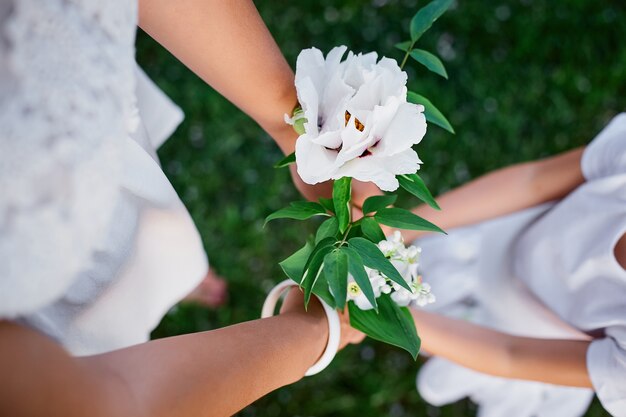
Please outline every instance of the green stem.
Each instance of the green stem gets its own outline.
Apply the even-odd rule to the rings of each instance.
[[[410,54],[410,53],[414,46],[415,42],[412,42],[409,47],[406,51],[405,55],[400,66],[401,71],[404,67]]]
[[[342,239],[339,245],[339,247],[343,246],[346,242],[347,237],[351,229],[355,223],[352,222],[352,206],[351,201],[348,201],[349,214],[350,218],[350,222]]]
[[[350,223],[342,239],[339,244],[339,247],[343,246],[346,243],[347,237],[353,225],[353,223]]]

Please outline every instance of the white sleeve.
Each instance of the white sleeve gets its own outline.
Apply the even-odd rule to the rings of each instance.
[[[626,113],[621,113],[612,119],[610,123],[601,131],[587,147],[583,155],[581,164],[583,173],[587,180],[593,180],[614,175],[622,174],[626,173]]]
[[[182,111],[145,73],[139,66],[135,66],[137,105],[140,117],[147,132],[148,137],[152,146],[157,149],[169,138],[183,120],[184,116]]]
[[[134,51],[130,36],[128,46],[105,33],[94,19],[106,19],[102,14],[89,13],[73,3],[56,0],[35,3],[21,0],[9,0],[10,14],[0,13],[0,40],[0,58],[0,274],[0,318],[14,318],[37,310],[59,298],[91,260],[95,242],[106,235],[120,189],[121,151],[128,137],[134,85],[132,66]],[[136,27],[132,23],[127,31],[113,31],[112,35],[133,34]],[[115,14],[110,20],[117,22]]]
[[[593,386],[600,401],[605,409],[615,417],[626,417],[626,328],[622,327],[615,327],[607,330],[607,337],[592,342],[587,352],[587,367]],[[621,339],[614,338],[616,335]]]

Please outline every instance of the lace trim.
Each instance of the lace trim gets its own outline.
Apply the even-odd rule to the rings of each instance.
[[[104,237],[116,202],[122,168],[120,154],[123,142],[137,125],[134,91],[134,36],[136,28],[136,3],[128,0],[105,1],[15,0],[2,3],[0,7],[0,127],[2,134],[0,141],[0,310],[0,316],[13,316],[34,310],[60,296],[79,272],[87,267],[97,242]]]

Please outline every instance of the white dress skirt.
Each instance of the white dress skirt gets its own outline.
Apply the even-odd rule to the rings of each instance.
[[[422,248],[422,271],[437,297],[437,302],[428,309],[447,315],[468,320],[503,332],[530,337],[592,340],[587,356],[587,366],[594,390],[493,377],[473,371],[437,357],[429,359],[420,371],[417,381],[419,393],[431,403],[439,406],[468,396],[478,404],[480,417],[529,417],[533,416],[572,417],[584,414],[595,392],[605,409],[615,417],[626,417],[626,272],[615,259],[614,248],[620,237],[626,233],[626,114],[620,114],[613,119],[585,150],[581,163],[586,182],[560,201],[532,208],[471,226],[449,231],[449,236],[430,236],[414,242]]]
[[[193,289],[205,275],[209,265],[198,233],[189,215],[160,166],[156,150],[182,120],[182,112],[138,69],[133,55],[137,20],[137,2],[126,0],[9,0],[0,4],[0,191],[0,317],[34,328],[59,342],[74,355],[96,354],[144,342],[169,308]]]

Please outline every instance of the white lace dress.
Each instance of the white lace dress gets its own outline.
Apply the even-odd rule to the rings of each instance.
[[[432,309],[444,314],[463,318],[504,332],[531,337],[593,340],[587,353],[587,367],[595,390],[564,387],[532,382],[498,378],[478,373],[439,358],[431,358],[418,374],[418,390],[427,401],[440,405],[468,396],[478,403],[480,417],[572,417],[584,414],[595,392],[606,410],[616,417],[626,417],[626,272],[615,260],[614,247],[626,230],[626,114],[620,114],[591,143],[584,152],[581,165],[586,182],[558,203],[539,206],[472,226],[450,231],[449,237],[429,237],[416,242],[422,247],[423,273],[438,298]]]
[[[0,290],[0,318],[14,320],[37,329],[55,339],[75,354],[94,354],[145,341],[167,310],[201,280],[209,267],[197,230],[159,165],[155,150],[182,120],[182,112],[167,99],[135,65],[134,47],[137,19],[137,2],[126,0],[4,0],[0,2]]]

